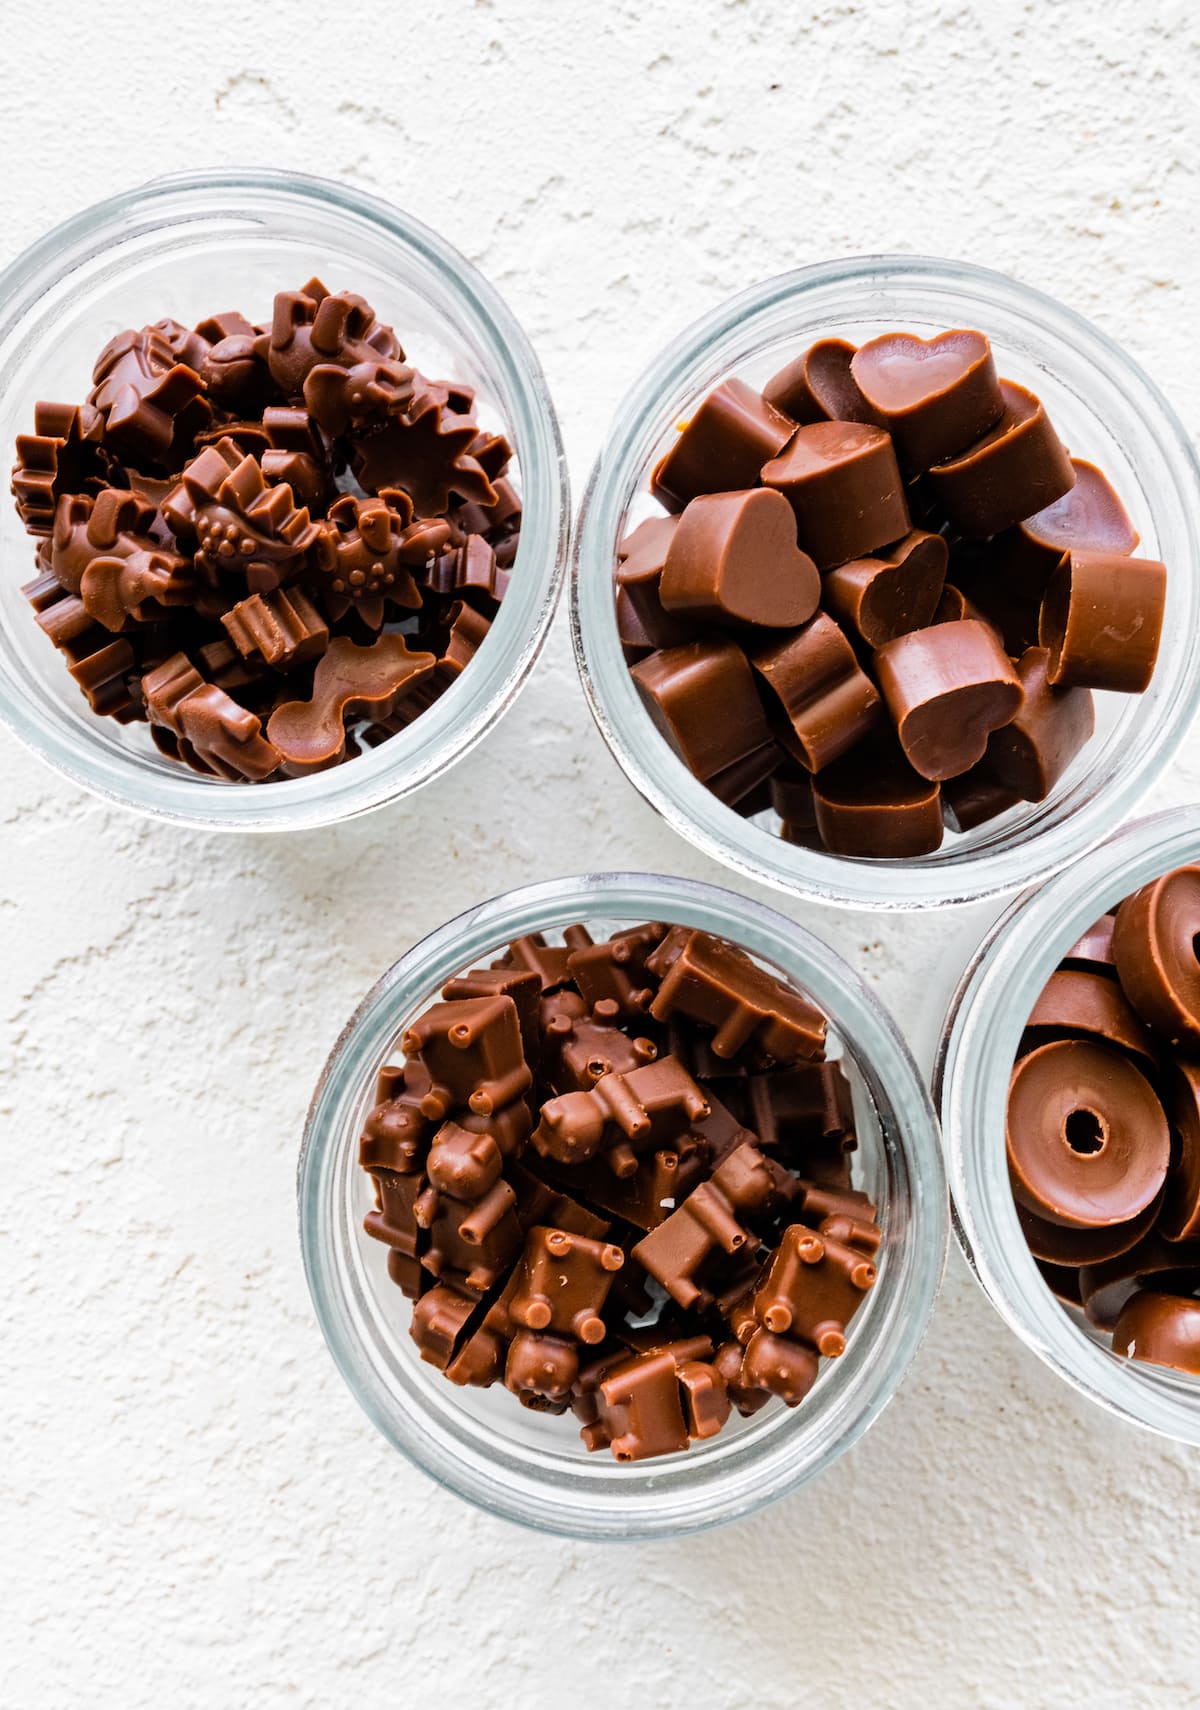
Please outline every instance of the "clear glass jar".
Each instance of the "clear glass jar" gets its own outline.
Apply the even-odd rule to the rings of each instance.
[[[1093,1401],[1128,1420],[1189,1443],[1200,1444],[1200,1379],[1113,1355],[1108,1340],[1055,1298],[1036,1268],[1018,1223],[1007,1170],[1005,1120],[1009,1081],[1021,1032],[1033,1005],[1063,955],[1099,916],[1144,884],[1182,864],[1200,860],[1200,809],[1188,808],[1133,822],[1033,893],[1015,901],[998,920],[967,969],[950,1005],[935,1067],[934,1090],[941,1114],[958,1241],[982,1288],[1011,1329],[1057,1373]]]
[[[98,795],[150,815],[215,830],[296,829],[344,819],[400,798],[442,772],[477,741],[513,699],[539,651],[557,602],[569,528],[568,480],[556,418],[537,360],[516,320],[486,280],[442,238],[385,202],[338,184],[292,174],[265,171],[204,173],[161,179],[90,208],[43,237],[0,274],[0,445],[11,448],[18,433],[31,431],[37,399],[80,401],[90,389],[93,359],[112,334],[168,315],[189,323],[231,307],[267,317],[274,293],[316,275],[366,296],[384,320],[394,323],[410,356],[427,373],[476,386],[482,425],[504,428],[514,445],[524,510],[521,542],[511,586],[480,655],[447,693],[400,734],[343,766],[308,777],[255,786],[206,779],[159,755],[142,724],[123,727],[93,714],[56,651],[34,622],[19,588],[35,574],[33,546],[11,504],[0,506],[0,718],[45,760]]]
[[[351,1391],[389,1441],[445,1485],[486,1509],[536,1528],[579,1536],[633,1538],[685,1533],[735,1518],[776,1499],[824,1469],[862,1434],[895,1390],[921,1341],[942,1273],[947,1235],[945,1184],[936,1121],[922,1080],[891,1017],[853,971],[812,934],[760,904],[705,884],[645,874],[588,874],[512,891],[443,925],[402,957],[366,996],[333,1048],[310,1107],[298,1171],[300,1231],[307,1278],[323,1333]],[[584,920],[599,937],[639,920],[658,918],[722,933],[803,987],[826,1012],[853,1086],[860,1144],[855,1180],[878,1200],[884,1236],[878,1281],[852,1324],[845,1355],[827,1363],[810,1397],[794,1412],[775,1402],[750,1420],[732,1419],[720,1435],[676,1456],[625,1465],[583,1449],[574,1419],[526,1411],[504,1389],[462,1390],[420,1360],[409,1334],[411,1304],[387,1276],[385,1251],[360,1226],[373,1201],[369,1179],[357,1163],[358,1137],[373,1099],[376,1070],[398,1056],[400,1035],[455,972],[492,960],[512,937]]]
[[[579,670],[599,728],[632,782],[678,832],[736,871],[787,892],[856,907],[906,909],[969,901],[1013,891],[1063,866],[1127,816],[1175,753],[1200,702],[1200,468],[1186,431],[1153,382],[1106,334],[1054,300],[1003,275],[962,263],[903,256],[858,258],[804,268],[751,287],[687,329],[644,371],[624,399],[591,474],[576,524],[571,592],[572,624]],[[616,545],[629,528],[657,509],[646,493],[647,475],[684,420],[712,387],[733,373],[757,386],[819,335],[835,335],[856,343],[896,328],[927,336],[962,325],[981,328],[992,341],[1000,372],[1040,394],[1070,452],[1098,464],[1118,489],[1141,536],[1140,553],[1165,560],[1171,572],[1163,640],[1153,684],[1140,699],[1098,694],[1096,737],[1046,802],[1024,805],[966,835],[950,836],[936,854],[905,860],[854,860],[796,847],[723,805],[678,759],[641,704],[617,640],[613,584]]]

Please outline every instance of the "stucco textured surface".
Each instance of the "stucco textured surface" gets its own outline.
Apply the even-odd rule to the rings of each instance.
[[[674,1545],[603,1550],[521,1534],[445,1496],[388,1450],[340,1384],[315,1327],[298,1262],[292,1187],[298,1134],[314,1076],[344,1017],[383,965],[437,919],[512,883],[601,863],[722,876],[665,831],[619,776],[585,713],[561,623],[519,705],[467,763],[402,809],[296,840],[220,841],[145,824],[92,803],[5,739],[0,776],[3,1192],[0,1196],[0,1702],[9,1710],[259,1706],[725,1706],[1135,1710],[1200,1704],[1200,1459],[1089,1410],[1009,1337],[956,1258],[911,1379],[868,1438],[815,1487],[745,1524]],[[665,336],[752,278],[839,253],[899,247],[964,256],[1020,275],[1095,317],[1161,378],[1188,422],[1200,420],[1196,217],[1200,33],[1187,0],[790,5],[759,0],[475,0],[163,9],[24,7],[7,19],[0,103],[0,261],[81,206],[160,170],[252,161],[344,177],[396,200],[453,236],[509,298],[542,356],[564,425],[577,493],[618,395]],[[925,1051],[980,916],[896,921],[794,910],[860,963]],[[1194,749],[1156,799],[1161,806],[1200,795]]]

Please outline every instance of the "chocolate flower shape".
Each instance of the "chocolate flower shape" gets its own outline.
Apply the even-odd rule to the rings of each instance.
[[[328,579],[325,607],[335,621],[354,605],[370,628],[378,628],[383,620],[385,599],[410,610],[421,607],[420,591],[403,561],[407,518],[402,510],[393,509],[382,495],[360,499],[347,493],[333,505],[317,540],[316,565]],[[412,514],[406,495],[398,495],[402,500]]]
[[[18,436],[16,443],[17,461],[12,470],[12,489],[18,513],[28,533],[35,536],[49,535],[53,529],[57,502],[62,495],[79,493],[103,479],[109,463],[102,450],[103,417],[91,404],[79,407],[42,401],[35,406],[34,434]]]
[[[203,395],[204,385],[198,373],[178,358],[171,342],[177,323],[163,324],[122,332],[107,343],[93,370],[94,385],[87,401],[103,416],[105,441],[108,447],[136,464],[144,460],[156,465],[177,464],[190,448],[193,436],[211,420],[211,409]]]
[[[400,487],[410,495],[416,511],[421,516],[438,515],[447,509],[452,495],[487,506],[495,504],[496,493],[482,467],[468,451],[478,436],[478,426],[469,418],[453,414],[427,394],[416,402],[410,414],[391,413],[380,430],[361,441],[354,460],[355,471],[364,488],[373,493],[387,487]]]
[[[197,564],[214,584],[219,572],[243,572],[252,591],[264,592],[283,583],[301,568],[320,532],[304,508],[296,508],[291,490],[284,482],[269,487],[254,456],[242,456],[232,439],[205,448],[187,467],[178,486],[163,500],[163,515],[178,537],[197,541]]]

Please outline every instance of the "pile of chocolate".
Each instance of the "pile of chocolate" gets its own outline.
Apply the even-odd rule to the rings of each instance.
[[[1155,667],[1167,578],[1161,562],[1132,557],[1138,539],[1118,497],[1098,468],[1068,456],[1037,397],[997,375],[988,341],[979,331],[953,330],[927,341],[895,331],[856,347],[832,337],[815,344],[758,391],[732,378],[706,398],[652,473],[651,492],[670,515],[647,519],[620,544],[616,572],[617,627],[632,676],[652,717],[697,779],[743,817],[775,810],[788,841],[852,857],[913,857],[937,850],[946,830],[966,832],[1017,805],[1046,798],[1093,732],[1092,689],[1143,692]]]
[[[873,1203],[850,1185],[855,1142],[849,1087],[837,1063],[825,1059],[826,1020],[807,998],[725,941],[699,931],[650,922],[596,943],[582,925],[568,928],[559,947],[537,935],[515,940],[499,963],[459,975],[403,1036],[404,1064],[383,1069],[361,1141],[360,1162],[375,1180],[376,1206],[365,1219],[366,1232],[388,1245],[388,1273],[414,1302],[411,1331],[423,1357],[459,1385],[504,1384],[526,1408],[577,1415],[588,1450],[608,1447],[619,1462],[672,1453],[719,1432],[734,1408],[749,1416],[775,1396],[795,1407],[816,1380],[819,1356],[843,1353],[847,1324],[875,1281],[880,1234]]]
[[[1173,870],[1129,897],[1094,926],[1065,957],[1030,1015],[1011,1080],[1007,1113],[1008,1163],[1019,1220],[1040,1271],[1057,1296],[1107,1334],[1116,1353],[1200,1376],[1200,866]]]
[[[95,712],[123,722],[146,721],[158,750],[208,776],[253,782],[322,770],[386,739],[426,710],[468,665],[487,634],[517,553],[521,501],[505,475],[513,452],[504,436],[479,430],[470,387],[427,379],[406,363],[396,336],[356,294],[330,292],[316,279],[276,296],[271,326],[256,326],[236,312],[215,315],[192,330],[171,319],[114,337],[99,355],[85,404],[38,404],[33,434],[19,438],[12,487],[24,526],[37,540],[37,577],[23,591]]]

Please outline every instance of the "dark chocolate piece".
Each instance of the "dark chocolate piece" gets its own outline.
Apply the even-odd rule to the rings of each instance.
[[[886,744],[863,743],[813,778],[813,797],[816,821],[825,848],[834,853],[858,857],[910,857],[934,852],[943,840],[943,824],[939,785],[918,774],[899,750]]]
[[[651,715],[696,777],[703,782],[770,743],[770,734],[745,653],[733,642],[705,640],[653,653],[635,666],[631,674]]]

